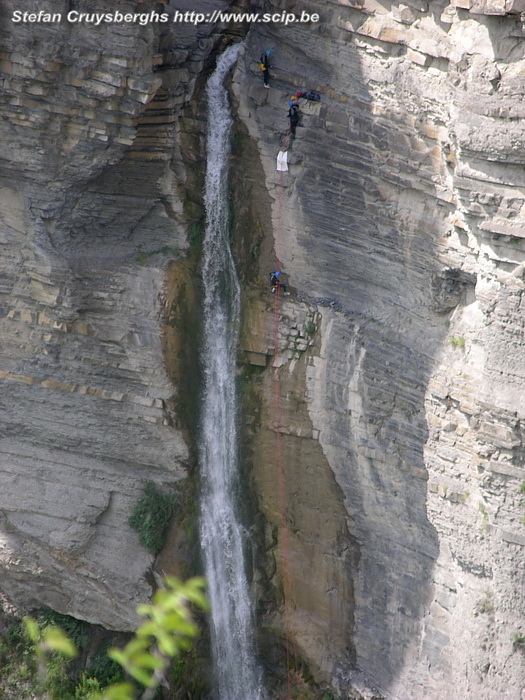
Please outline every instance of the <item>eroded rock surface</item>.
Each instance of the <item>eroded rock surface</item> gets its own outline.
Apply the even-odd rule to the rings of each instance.
[[[178,120],[213,45],[212,28],[180,27],[175,43],[171,29],[149,25],[13,24],[9,18],[17,3],[2,1],[2,76],[4,89],[0,194],[2,348],[1,369],[1,548],[2,590],[23,607],[45,605],[112,628],[127,629],[135,624],[135,603],[148,597],[152,584],[146,578],[153,559],[127,521],[147,479],[169,490],[187,475],[188,443],[174,425],[174,388],[167,374],[163,354],[162,326],[165,310],[164,269],[168,260],[185,255],[187,220],[182,210],[186,175],[178,136],[188,127]],[[39,9],[66,13],[70,2],[42,2]],[[101,10],[97,3],[87,0],[74,5],[78,11]],[[122,12],[146,9],[144,4],[124,2],[117,5]]]
[[[327,461],[337,482],[346,514],[344,541],[358,550],[347,570],[352,577],[353,615],[348,617],[346,644],[333,645],[329,622],[314,644],[307,624],[296,623],[297,641],[312,660],[329,659],[321,674],[344,692],[359,678],[356,667],[389,698],[520,698],[524,682],[523,657],[512,640],[523,627],[523,464],[523,258],[523,86],[519,76],[525,65],[523,28],[516,3],[364,2],[308,3],[308,10],[320,12],[320,23],[306,27],[252,27],[244,62],[237,72],[239,113],[258,146],[272,203],[275,253],[303,302],[313,304],[321,316],[315,348],[308,349],[304,390],[313,433],[324,451],[317,470]],[[294,498],[285,525],[300,535],[317,513],[306,494],[310,467],[300,470],[301,451],[287,453],[287,469]],[[288,150],[289,172],[281,176],[275,169],[277,151],[287,146],[287,101],[297,90],[318,89],[322,103],[301,102],[302,121]],[[327,528],[313,568],[331,569],[336,580],[342,542]],[[296,620],[327,598],[326,571],[307,605],[301,598],[300,574],[296,571]],[[272,89],[263,91],[256,61],[261,49],[273,50]],[[349,645],[355,645],[356,668],[347,659]],[[284,381],[281,401],[286,405],[292,394]],[[297,542],[290,559],[302,556]]]
[[[246,176],[257,179],[261,286],[259,299],[249,298],[242,359],[261,368],[258,417],[251,433],[254,474],[267,527],[263,580],[279,589],[284,558],[290,557],[291,587],[287,590],[290,630],[316,677],[351,698],[356,688],[370,698],[376,685],[385,696],[411,699],[520,698],[524,682],[523,659],[514,635],[523,633],[523,415],[524,166],[523,105],[524,36],[520,2],[339,1],[296,3],[293,9],[320,13],[320,22],[309,26],[253,25],[234,82],[239,116],[259,150],[258,170],[250,154]],[[4,108],[0,197],[2,347],[1,542],[2,589],[24,605],[44,604],[120,630],[132,626],[134,602],[150,592],[144,576],[152,561],[126,523],[145,479],[170,487],[185,476],[189,447],[174,422],[171,384],[164,365],[160,320],[165,312],[177,327],[178,290],[165,303],[162,270],[168,258],[180,258],[187,246],[186,227],[198,180],[186,168],[192,145],[194,171],[200,162],[198,112],[184,109],[210,54],[212,28],[177,25],[176,36],[154,27],[16,27],[4,22],[2,29]],[[268,268],[281,264],[289,275],[293,294],[281,308],[276,334],[272,306],[265,301]],[[301,102],[302,119],[293,145],[287,139],[287,100],[297,89],[319,90],[321,103]],[[275,430],[282,432],[287,507],[282,509],[276,489]],[[263,49],[272,49],[272,89],[264,91],[257,59]],[[290,171],[280,176],[274,169],[277,151],[289,144]],[[281,418],[275,423],[274,364],[279,371]],[[283,625],[274,604],[263,623],[282,633]],[[9,0],[2,0],[3,17],[17,7]],[[41,3],[58,12],[68,3]]]

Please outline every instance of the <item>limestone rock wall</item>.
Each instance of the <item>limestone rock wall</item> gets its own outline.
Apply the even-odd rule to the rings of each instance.
[[[1,263],[0,458],[0,565],[2,590],[23,607],[45,605],[111,628],[128,629],[135,624],[135,604],[149,596],[152,555],[141,547],[127,520],[146,480],[171,490],[187,475],[188,447],[174,412],[175,389],[164,365],[162,324],[165,314],[164,271],[169,260],[185,256],[188,222],[183,206],[187,177],[181,145],[186,127],[180,118],[215,42],[214,27],[183,27],[175,39],[171,30],[156,25],[14,24],[9,20],[18,3],[1,0],[2,89],[0,216]],[[156,3],[117,2],[121,12],[159,9]],[[66,13],[69,2],[41,2],[38,9]],[[80,11],[100,10],[100,3],[84,0],[74,5]]]
[[[259,149],[273,211],[274,253],[262,260],[261,275],[279,263],[289,276],[297,304],[309,304],[320,313],[316,344],[306,350],[303,390],[312,431],[324,454],[312,464],[299,449],[287,453],[290,507],[285,526],[298,535],[291,554],[295,576],[291,594],[297,642],[321,674],[346,697],[352,687],[376,687],[388,698],[520,698],[525,679],[521,652],[512,640],[524,629],[523,558],[523,397],[523,109],[524,36],[518,3],[362,2],[295,3],[293,9],[320,13],[321,22],[308,26],[252,26],[244,59],[236,74],[239,113]],[[345,516],[334,506],[333,517],[344,527],[339,536],[327,525],[313,560],[303,556],[307,533],[318,512],[306,493],[327,462],[335,478]],[[338,580],[344,546],[354,551],[345,570],[352,579],[339,608],[352,607],[334,645],[330,616],[318,616],[315,642],[306,618],[333,594],[327,580]],[[297,91],[312,88],[322,93],[322,103],[301,102],[301,123],[289,151],[290,172],[282,176],[275,171],[276,154],[286,143],[288,98]],[[271,90],[264,90],[256,61],[262,49],[272,50]],[[301,594],[300,558],[305,566],[325,573],[311,584],[308,602]],[[285,378],[292,365],[281,368],[283,406],[294,398]],[[271,496],[265,495],[262,506],[271,512]],[[347,652],[355,647],[355,666]],[[267,468],[261,459],[262,482]]]
[[[276,490],[273,367],[259,378],[260,411],[252,431],[254,476],[267,526],[264,572],[254,573],[255,583],[275,585],[274,600],[282,593],[283,527],[287,530],[291,556],[290,629],[316,677],[347,697],[379,691],[392,698],[520,698],[524,680],[522,652],[512,641],[525,631],[523,588],[523,383],[524,195],[523,102],[524,34],[520,2],[335,1],[290,3],[290,10],[320,12],[321,22],[311,26],[253,25],[233,85],[240,118],[260,152],[256,171],[251,154],[245,176],[257,179],[257,243],[261,281],[275,264],[288,272],[293,293],[282,310],[276,344],[272,307],[251,296],[248,305],[252,323],[243,348],[246,360],[279,368],[287,508],[281,517]],[[171,488],[185,476],[189,449],[173,411],[174,390],[164,363],[161,321],[165,310],[165,262],[185,255],[188,217],[194,218],[201,114],[187,105],[217,37],[214,28],[177,25],[177,32],[152,27],[14,26],[8,22],[15,2],[1,0],[4,118],[0,123],[0,198],[1,422],[0,561],[3,590],[24,605],[46,605],[117,629],[132,627],[134,602],[150,592],[146,576],[152,561],[126,523],[132,506],[147,478]],[[320,90],[321,103],[301,102],[301,124],[289,152],[290,172],[280,177],[275,171],[276,153],[287,142],[287,99],[299,89]],[[258,56],[272,49],[271,90],[263,90]],[[262,624],[283,632],[278,610],[261,610]],[[65,2],[41,2],[42,9],[65,10]],[[79,0],[83,9],[96,9],[93,0]],[[122,9],[146,5],[125,0]]]

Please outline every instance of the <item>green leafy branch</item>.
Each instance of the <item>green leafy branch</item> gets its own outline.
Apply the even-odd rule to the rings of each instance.
[[[140,700],[152,700],[159,686],[165,684],[171,660],[190,648],[199,631],[198,627],[193,618],[192,609],[206,610],[208,606],[204,593],[205,584],[203,578],[193,578],[183,584],[173,577],[165,577],[162,588],[155,592],[151,603],[138,605],[137,612],[144,620],[126,646],[122,648],[113,648],[108,651],[108,656],[122,666],[126,674],[146,688],[140,696]],[[76,647],[60,627],[50,626],[42,629],[33,618],[25,618],[24,623],[29,637],[34,644],[38,667],[39,683],[44,684],[50,658],[55,653],[71,659],[77,655]],[[95,691],[89,695],[90,700],[136,700],[138,691],[134,683],[126,681],[112,684],[100,692]]]
[[[42,629],[35,619],[28,617],[24,619],[25,632],[34,646],[37,663],[37,676],[39,684],[43,686],[46,678],[48,665],[53,654],[56,653],[69,659],[74,658],[77,654],[77,650],[75,645],[59,627],[52,625],[47,626]]]

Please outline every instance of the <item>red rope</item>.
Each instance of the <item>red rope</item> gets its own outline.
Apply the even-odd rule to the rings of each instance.
[[[286,520],[286,497],[280,415],[280,387],[278,333],[279,327],[281,290],[279,286],[275,289],[274,312],[274,385],[275,419],[278,477],[279,487],[279,498],[282,544],[282,558],[285,638],[288,693],[288,700],[291,700],[291,681],[290,636],[289,632],[290,624],[289,606],[291,602],[291,594],[292,590],[289,566],[290,550],[288,531]],[[281,170],[279,180],[278,210],[275,245],[277,264],[276,269],[280,269],[281,259],[282,200],[283,194],[283,174]],[[296,651],[294,642],[293,647],[294,664],[297,672]],[[283,146],[287,148],[290,130],[288,129]]]
[[[288,556],[289,552],[288,533],[286,523],[286,507],[285,488],[280,419],[280,395],[278,335],[280,304],[280,290],[278,286],[275,291],[274,312],[274,345],[275,349],[274,360],[274,385],[276,448],[276,457],[278,472],[280,523],[282,542],[282,560],[284,607],[284,619],[288,698],[291,699],[290,648],[288,614],[289,584]]]

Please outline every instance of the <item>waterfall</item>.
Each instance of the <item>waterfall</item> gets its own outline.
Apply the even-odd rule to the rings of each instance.
[[[208,109],[207,164],[205,187],[206,228],[203,249],[204,325],[202,358],[204,381],[199,452],[202,482],[200,527],[205,569],[211,606],[211,632],[215,674],[217,686],[216,695],[219,700],[258,700],[261,696],[261,674],[255,658],[253,635],[253,615],[245,573],[241,529],[236,512],[236,501],[238,473],[237,438],[237,401],[235,385],[235,374],[240,312],[240,288],[229,243],[229,224],[227,194],[228,165],[232,119],[226,90],[221,83],[237,59],[240,46],[235,45],[228,48],[218,60],[217,67],[207,84]]]

